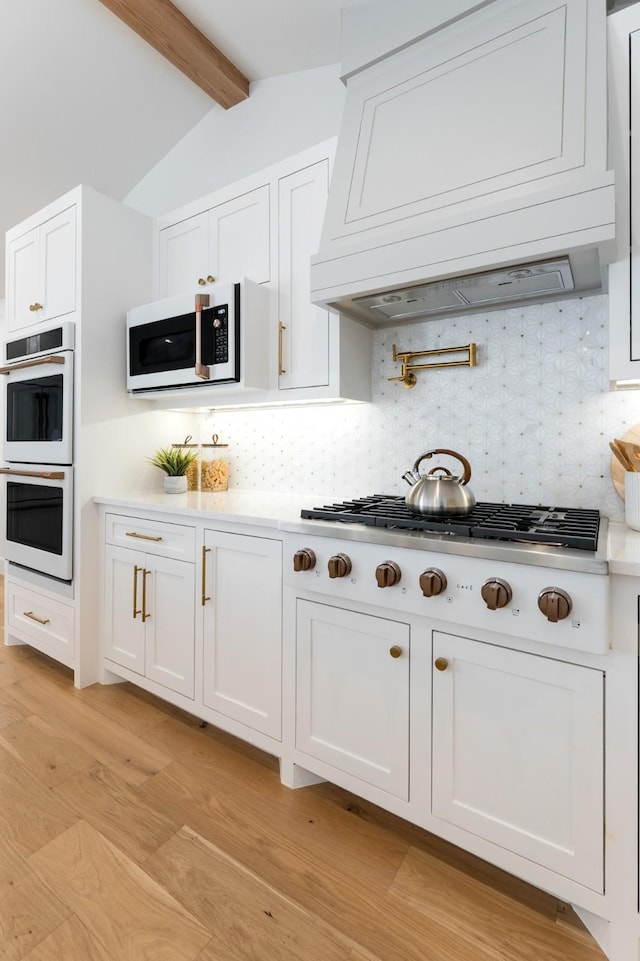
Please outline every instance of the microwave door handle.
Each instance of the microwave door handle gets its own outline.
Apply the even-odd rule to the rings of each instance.
[[[57,365],[65,365],[65,357],[62,355],[50,355],[44,357],[36,358],[6,366],[0,368],[0,374],[9,374],[17,370],[28,369],[28,368],[52,364]]]
[[[22,470],[11,468],[0,468],[0,474],[25,477],[30,477],[57,480],[64,480],[65,476],[64,471],[36,471]]]
[[[195,297],[195,367],[194,372],[196,376],[203,380],[210,380],[210,368],[202,363],[202,309],[209,306],[210,298],[209,294],[197,294]]]

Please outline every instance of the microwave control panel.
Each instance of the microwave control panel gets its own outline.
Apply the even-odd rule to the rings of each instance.
[[[227,363],[229,359],[229,338],[228,334],[229,322],[229,309],[227,304],[214,306],[211,310],[212,316],[213,338],[213,354],[212,363],[215,365]]]

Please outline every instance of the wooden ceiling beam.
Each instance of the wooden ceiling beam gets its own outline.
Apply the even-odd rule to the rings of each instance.
[[[113,13],[226,110],[249,97],[249,81],[174,5],[170,0],[99,0]]]

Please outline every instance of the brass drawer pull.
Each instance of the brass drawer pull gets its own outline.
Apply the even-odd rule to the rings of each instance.
[[[287,328],[282,322],[278,322],[278,374],[283,375],[287,373],[283,366],[283,333]]]
[[[155,536],[138,533],[133,531],[128,531],[125,536],[145,540],[155,542],[159,542],[163,539],[162,536]]]
[[[390,656],[395,659],[399,658],[402,654],[402,648],[398,645],[392,645],[389,651]]]
[[[449,661],[443,657],[439,657],[435,659],[434,665],[438,671],[443,671],[447,670]]]
[[[43,305],[38,302],[34,302],[36,303],[29,305],[29,309],[32,313],[33,312],[43,309]]]
[[[206,595],[206,555],[211,549],[204,546],[202,548],[202,573],[201,596],[201,600],[202,606],[205,606],[206,602],[212,598]]]
[[[144,568],[134,564],[133,577],[133,611],[132,615],[133,619],[136,619],[137,615],[143,613],[142,610],[137,608],[137,593],[138,573],[144,570]]]
[[[50,619],[43,619],[34,614],[31,610],[28,612],[23,612],[23,616],[27,617],[36,622],[42,625],[47,625],[50,621]]]
[[[147,603],[147,576],[151,574],[152,571],[142,568],[142,621],[145,622],[150,617],[150,613],[147,612],[146,601]]]

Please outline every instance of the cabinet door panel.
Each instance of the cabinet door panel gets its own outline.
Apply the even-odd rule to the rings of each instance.
[[[39,296],[38,263],[38,231],[35,229],[9,243],[7,252],[8,262],[8,280],[7,301],[8,330],[14,330],[33,324],[37,319],[37,315],[28,308],[37,301]]]
[[[194,639],[195,617],[195,570],[192,564],[146,555],[146,610],[149,614],[145,622],[145,673],[147,677],[172,690],[192,698],[194,694]]]
[[[281,667],[282,607],[281,542],[264,538],[218,532],[205,532],[207,578],[206,589],[207,601],[204,608],[204,702],[213,709],[271,737],[281,738]]]
[[[198,278],[205,278],[213,272],[213,264],[209,263],[208,240],[208,218],[206,212],[162,229],[159,234],[159,250],[158,297],[163,298],[198,289]]]
[[[145,557],[143,553],[108,545],[105,550],[105,602],[104,655],[103,656],[144,676],[145,659],[144,654],[144,628],[141,612],[142,587],[141,572],[144,568]]]
[[[449,662],[445,671],[433,671],[433,769],[432,798],[434,815],[597,890],[603,890],[603,675],[599,671],[443,634],[434,633],[434,657],[443,657]]]
[[[269,186],[265,185],[215,207],[209,211],[210,256],[216,280],[235,283],[245,276],[257,283],[267,283],[270,279],[270,219]]]
[[[296,714],[296,748],[405,800],[409,797],[408,745],[409,741],[409,653],[410,629],[408,625],[300,599],[297,603],[296,652],[297,687]],[[391,657],[390,650],[394,646],[402,648],[400,657]]]
[[[283,326],[281,366],[285,372],[279,374],[279,389],[287,389],[327,385],[329,378],[329,327],[328,312],[310,303],[310,256],[318,251],[329,181],[329,161],[323,160],[280,180],[278,200],[279,249],[278,268],[278,319]]]
[[[76,302],[76,210],[75,205],[46,222],[40,227],[40,285],[43,309],[38,319],[47,320],[62,316],[75,310]]]

